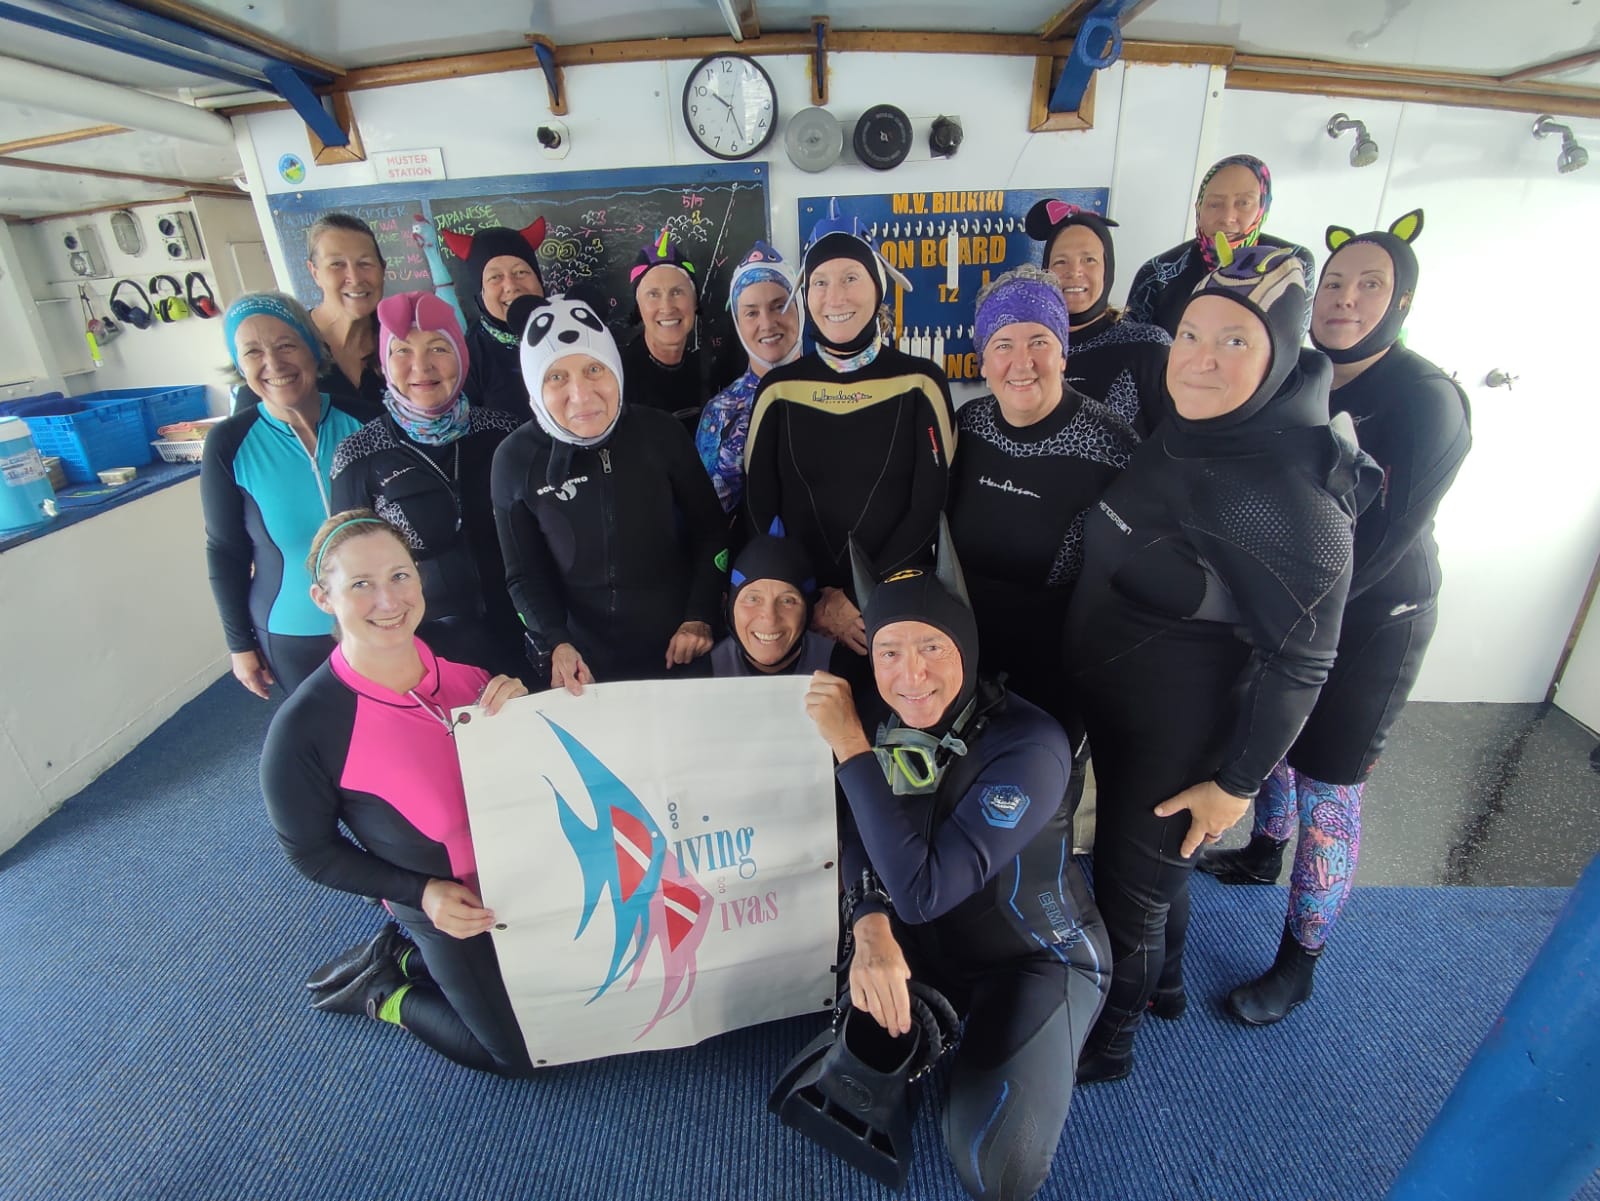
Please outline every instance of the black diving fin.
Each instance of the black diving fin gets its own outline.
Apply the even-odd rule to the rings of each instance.
[[[834,1029],[831,1025],[822,1031],[795,1056],[784,1069],[769,1096],[767,1107],[770,1113],[778,1114],[784,1100],[794,1088],[799,1079],[820,1060],[833,1044],[835,1037]]]
[[[933,990],[913,984],[911,1032],[897,1037],[889,1034],[869,1013],[855,1009],[843,999],[833,1024],[788,1064],[767,1105],[786,1124],[879,1182],[898,1191],[904,1187],[910,1171],[913,1126],[919,1097],[918,1082],[952,1043],[955,1014],[945,999]]]

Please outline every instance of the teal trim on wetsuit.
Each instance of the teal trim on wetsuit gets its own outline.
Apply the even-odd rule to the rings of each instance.
[[[361,427],[361,421],[322,396],[315,463],[288,424],[272,416],[265,406],[255,406],[227,420],[207,437],[202,472],[202,494],[212,581],[231,651],[253,650],[256,628],[277,635],[326,637],[330,631],[330,618],[312,603],[303,564],[316,530],[329,513],[331,468],[338,444]]]

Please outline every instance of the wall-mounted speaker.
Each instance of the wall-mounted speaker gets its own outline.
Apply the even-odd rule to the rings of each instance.
[[[165,257],[172,261],[196,259],[204,256],[193,217],[186,210],[161,214],[156,221],[157,236],[163,247]]]

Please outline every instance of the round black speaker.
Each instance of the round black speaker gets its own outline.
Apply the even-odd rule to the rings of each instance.
[[[912,129],[910,119],[902,110],[892,104],[880,104],[866,111],[855,126],[852,143],[856,157],[863,165],[876,170],[888,170],[899,165],[908,155],[912,142]]]

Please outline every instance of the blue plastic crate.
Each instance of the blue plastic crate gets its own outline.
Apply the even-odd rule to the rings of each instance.
[[[145,429],[143,403],[139,396],[127,399],[95,400],[88,398],[72,398],[86,401],[89,407],[82,412],[58,416],[24,416],[41,455],[59,456],[68,481],[72,483],[98,483],[98,472],[115,466],[140,466],[150,462],[153,454]]]
[[[159,438],[158,428],[177,422],[199,420],[210,416],[205,385],[193,385],[158,388],[138,388],[105,390],[88,393],[75,398],[86,401],[141,399],[146,440],[153,441]]]
[[[59,401],[65,399],[64,394],[58,391],[54,391],[32,396],[18,398],[6,401],[0,401],[0,416],[22,416],[31,408],[42,402]]]

